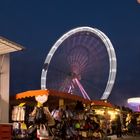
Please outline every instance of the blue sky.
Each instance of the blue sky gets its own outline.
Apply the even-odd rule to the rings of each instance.
[[[136,0],[115,0],[117,1],[109,0],[104,1],[98,0],[72,0],[68,1],[62,0],[59,1],[55,0],[5,0],[1,1],[0,16],[0,35],[22,45],[26,48],[24,51],[11,54],[11,83],[10,94],[13,95],[19,92],[34,89],[40,89],[40,82],[41,72],[46,56],[48,52],[56,41],[61,36],[66,32],[76,27],[83,26],[89,26],[95,28],[97,28],[105,33],[110,39],[115,49],[117,58],[117,75],[115,83],[110,97],[109,98],[110,101],[117,104],[121,104],[125,105],[127,98],[140,95],[140,63],[139,65],[140,56],[140,4],[138,4]]]

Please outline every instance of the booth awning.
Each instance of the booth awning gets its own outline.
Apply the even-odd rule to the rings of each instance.
[[[38,89],[40,90],[32,90],[23,92],[16,94],[16,99],[28,98],[39,95],[50,94],[48,95],[52,98],[49,100],[54,100],[56,101],[58,99],[63,99],[69,101],[67,100],[72,101],[82,101],[83,103],[90,104],[93,106],[100,106],[109,107],[113,108],[114,107],[111,103],[100,100],[92,100],[84,99],[83,97],[75,95],[68,93],[58,91],[54,90],[44,90]]]

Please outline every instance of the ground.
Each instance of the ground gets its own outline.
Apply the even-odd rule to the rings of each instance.
[[[109,137],[111,137],[111,140],[140,140],[140,135],[134,136],[123,136],[122,138],[118,138],[114,135]]]

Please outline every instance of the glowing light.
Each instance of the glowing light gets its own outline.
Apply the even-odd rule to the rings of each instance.
[[[104,110],[95,110],[96,114],[103,115],[104,115]]]
[[[140,5],[140,0],[138,0],[137,1]]]
[[[108,111],[109,116],[110,114],[110,119],[113,120],[115,119],[117,114],[119,113],[115,111]]]
[[[128,104],[140,104],[140,97],[136,97],[134,98],[130,98],[127,100]]]

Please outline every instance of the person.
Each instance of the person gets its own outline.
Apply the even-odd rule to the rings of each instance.
[[[112,135],[116,134],[116,120],[113,120],[111,123],[112,134],[114,134]]]
[[[131,127],[131,130],[133,131],[131,131],[133,136],[136,136],[136,132],[137,122],[136,118],[133,114],[130,122],[131,124],[132,129]]]
[[[116,120],[116,132],[117,138],[122,137],[122,127],[121,120],[119,115],[117,115]]]

